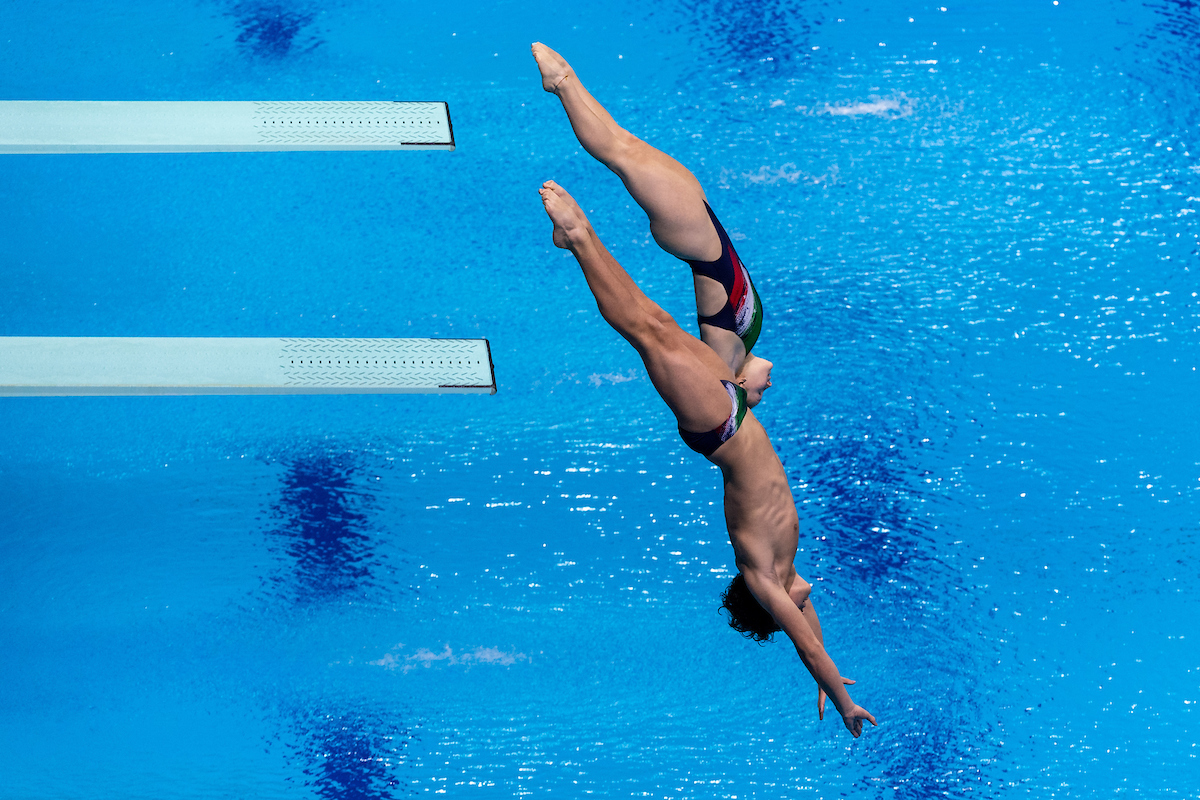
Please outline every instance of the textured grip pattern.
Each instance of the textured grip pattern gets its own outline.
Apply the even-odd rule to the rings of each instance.
[[[450,144],[451,140],[446,104],[440,102],[304,102],[264,101],[255,103],[254,125],[262,144],[306,144],[315,142],[344,145],[357,144]]]
[[[287,386],[381,386],[420,387],[424,386],[487,387],[493,383],[490,359],[484,340],[450,339],[427,340],[347,339],[285,339],[280,355],[280,364]]]

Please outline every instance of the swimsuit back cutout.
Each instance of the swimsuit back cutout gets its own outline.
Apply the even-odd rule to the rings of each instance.
[[[731,399],[732,410],[725,422],[710,431],[699,433],[679,429],[680,436],[689,447],[705,456],[710,455],[737,432],[745,416],[747,409],[747,396],[744,388],[727,380],[720,380]]]
[[[732,331],[742,339],[747,354],[749,354],[761,331],[763,313],[761,303],[748,273],[733,247],[729,237],[706,201],[705,208],[721,241],[722,251],[718,260],[710,262],[685,260],[695,273],[718,281],[725,289],[727,300],[724,306],[713,316],[697,316],[699,323],[711,325]]]

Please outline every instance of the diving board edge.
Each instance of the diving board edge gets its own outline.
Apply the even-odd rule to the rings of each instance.
[[[0,100],[0,154],[169,153],[303,151],[455,150],[455,140],[447,101],[70,101]]]
[[[496,394],[495,386],[441,386],[434,388],[373,388],[339,387],[335,388],[315,387],[212,387],[100,386],[84,386],[24,387],[0,386],[0,397],[79,397],[102,396],[192,396],[309,395],[426,394]]]
[[[0,337],[0,396],[80,396],[453,393],[495,394],[497,389],[489,340],[482,338],[306,338],[158,337]]]
[[[0,155],[142,154],[165,154],[263,152],[334,152],[409,151],[452,151],[456,149],[454,144],[399,143],[394,145],[284,145],[265,147],[234,145],[225,146],[163,145],[105,145],[101,146],[81,145],[59,145],[51,149],[45,146],[11,145],[0,143]]]

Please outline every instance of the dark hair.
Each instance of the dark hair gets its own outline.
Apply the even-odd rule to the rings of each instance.
[[[722,606],[729,614],[729,626],[747,637],[763,643],[773,640],[773,634],[781,629],[772,616],[761,606],[747,587],[744,576],[739,571],[722,594]]]

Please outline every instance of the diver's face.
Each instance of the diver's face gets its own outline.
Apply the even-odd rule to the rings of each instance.
[[[771,377],[772,363],[768,360],[750,355],[744,365],[737,382],[746,390],[748,407],[753,408],[761,401],[764,393],[772,384]]]

